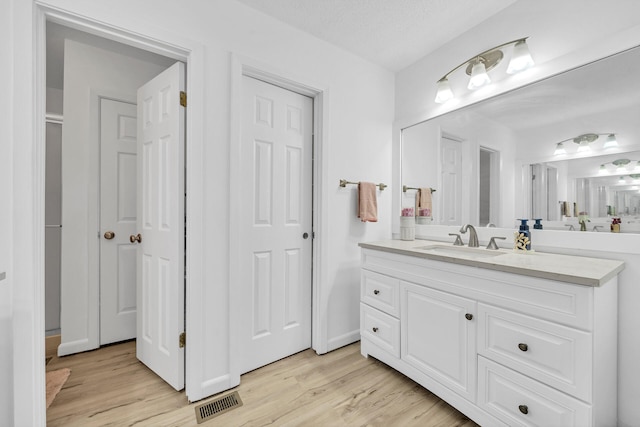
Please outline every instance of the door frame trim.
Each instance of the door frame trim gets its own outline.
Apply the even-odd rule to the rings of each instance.
[[[235,385],[240,383],[240,364],[237,356],[239,349],[238,326],[242,320],[239,316],[239,310],[234,310],[240,300],[239,283],[242,266],[240,262],[240,245],[237,237],[240,233],[241,224],[236,215],[242,208],[243,197],[234,186],[240,179],[240,159],[242,94],[242,76],[248,76],[272,84],[313,99],[313,201],[312,222],[315,235],[312,245],[312,334],[312,347],[318,354],[327,353],[328,346],[326,317],[320,312],[321,302],[327,298],[322,291],[322,285],[326,272],[327,248],[321,243],[326,240],[325,232],[328,218],[326,209],[328,194],[327,189],[328,163],[324,160],[327,156],[327,152],[325,135],[328,135],[329,91],[326,85],[289,75],[286,71],[277,69],[241,55],[231,54],[230,146],[229,150],[230,163],[229,214],[230,228],[229,303],[229,351],[230,379]]]
[[[150,27],[136,31],[110,25],[100,21],[49,5],[41,0],[35,0],[33,8],[33,30],[35,46],[33,61],[34,99],[25,98],[24,108],[33,118],[31,138],[24,142],[32,148],[28,164],[15,164],[16,168],[24,168],[30,177],[29,185],[34,189],[30,199],[34,209],[25,219],[32,231],[32,238],[20,245],[19,258],[16,262],[16,270],[33,271],[32,291],[33,299],[29,304],[33,321],[16,325],[15,332],[19,337],[33,345],[14,348],[14,355],[23,361],[22,366],[29,367],[29,379],[14,400],[14,413],[30,414],[30,424],[39,425],[44,423],[46,416],[44,396],[45,378],[43,366],[45,333],[43,326],[44,310],[44,191],[46,68],[46,21],[53,22],[187,63],[186,80],[191,91],[189,98],[190,107],[185,124],[186,140],[186,179],[187,191],[191,196],[186,200],[187,220],[187,230],[186,269],[189,273],[185,280],[185,297],[187,324],[192,335],[197,336],[201,328],[195,320],[203,318],[198,303],[203,292],[203,226],[202,203],[204,192],[201,176],[203,172],[204,124],[203,106],[204,102],[205,59],[204,48],[201,44],[160,28]],[[202,394],[203,382],[189,366],[196,366],[204,349],[203,345],[194,340],[186,349],[185,360],[185,387],[188,398],[196,401]]]

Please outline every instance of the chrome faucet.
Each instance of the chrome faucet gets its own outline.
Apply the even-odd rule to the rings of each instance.
[[[479,244],[477,234],[475,228],[470,224],[466,224],[461,227],[459,231],[464,234],[468,229],[469,231],[469,241],[468,246],[471,247],[479,247]]]

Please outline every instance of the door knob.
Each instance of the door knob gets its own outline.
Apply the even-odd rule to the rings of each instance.
[[[465,313],[465,318],[468,320],[472,320],[473,318],[473,314],[469,313],[467,313],[466,315]]]
[[[141,234],[138,233],[137,235],[130,235],[130,239],[129,237],[131,243],[135,243],[136,242],[140,243],[142,242],[142,238]]]
[[[310,235],[306,232],[304,232],[302,237],[304,238],[302,239],[307,239],[309,236]]]
[[[104,238],[108,240],[110,240],[114,238],[115,237],[115,233],[112,231],[106,231],[104,234]]]

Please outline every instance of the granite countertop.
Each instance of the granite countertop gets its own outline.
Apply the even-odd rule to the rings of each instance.
[[[359,246],[365,249],[370,249],[452,263],[512,273],[588,286],[600,286],[615,276],[624,269],[624,262],[622,261],[567,255],[536,252],[528,252],[524,253],[506,249],[488,250],[483,247],[473,248],[454,246],[450,243],[418,239],[412,241],[394,240],[360,243]]]

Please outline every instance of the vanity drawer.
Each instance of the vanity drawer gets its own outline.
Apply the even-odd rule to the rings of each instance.
[[[578,330],[491,306],[478,304],[478,353],[484,356],[541,381],[549,385],[586,401],[591,401],[592,397],[592,334]]]
[[[588,426],[592,425],[592,413],[591,406],[554,389],[482,357],[478,357],[479,385],[478,405],[487,412],[511,426],[534,426],[553,427]]]
[[[361,275],[361,301],[379,309],[393,316],[398,316],[399,312],[399,280],[385,275],[366,270],[362,270]]]
[[[395,357],[400,357],[400,324],[399,320],[380,311],[365,304],[361,303],[360,312],[361,316],[360,323],[361,339],[367,339],[374,344],[387,351]]]

